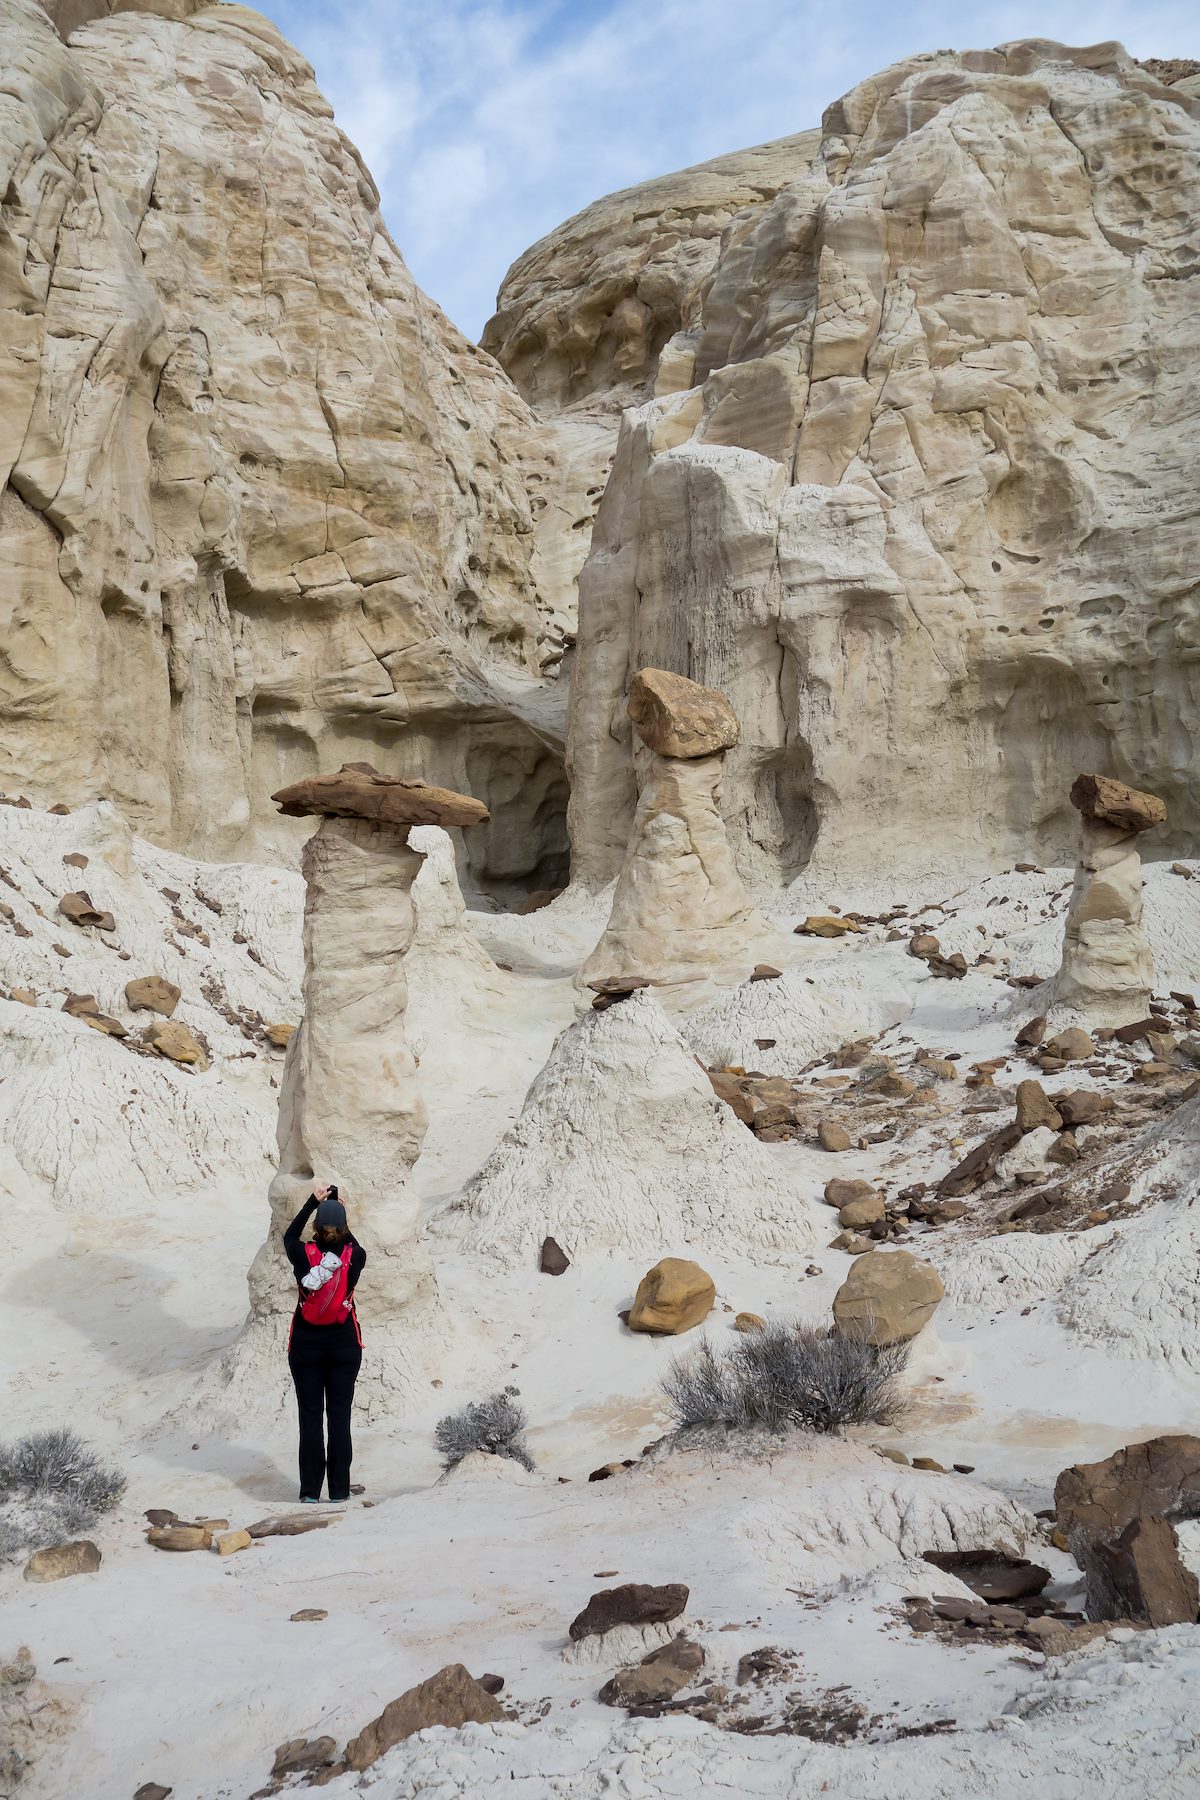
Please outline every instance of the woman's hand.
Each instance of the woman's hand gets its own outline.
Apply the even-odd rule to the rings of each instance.
[[[318,1203],[329,1196],[330,1188],[328,1184],[314,1186],[313,1190],[313,1194]]]

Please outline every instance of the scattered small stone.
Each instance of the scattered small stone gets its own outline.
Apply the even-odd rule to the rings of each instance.
[[[133,1796],[133,1800],[168,1800],[174,1792],[174,1788],[155,1782],[148,1782],[141,1785]]]
[[[116,928],[112,913],[96,907],[86,891],[76,891],[63,895],[58,904],[58,911],[71,922],[81,927],[92,927],[110,931]]]
[[[248,1530],[240,1529],[214,1535],[210,1546],[216,1554],[222,1557],[229,1556],[250,1547],[253,1541]]]
[[[750,982],[758,982],[777,979],[781,978],[782,972],[773,966],[765,963],[761,963],[756,965],[750,977]]]
[[[1081,1060],[1092,1055],[1096,1046],[1088,1033],[1078,1027],[1071,1027],[1057,1035],[1046,1043],[1045,1050],[1052,1057],[1064,1063]]]
[[[71,852],[64,855],[62,860],[65,865],[82,870],[88,866],[89,859],[87,855],[81,852]]]
[[[280,1049],[286,1049],[297,1028],[294,1024],[279,1022],[268,1025],[266,1029],[266,1038],[273,1047]]]
[[[335,1761],[337,1746],[333,1737],[323,1736],[312,1740],[301,1738],[291,1740],[277,1747],[271,1773],[273,1777],[277,1777],[310,1771],[326,1767]]]
[[[733,1321],[734,1329],[741,1333],[752,1333],[761,1331],[766,1328],[766,1322],[761,1316],[751,1312],[739,1312]]]
[[[503,1691],[505,1686],[505,1678],[495,1673],[486,1673],[477,1678],[478,1684],[487,1694],[496,1695]]]
[[[211,1542],[211,1532],[198,1525],[174,1524],[160,1527],[151,1527],[146,1534],[147,1542],[156,1549],[173,1552],[188,1552],[206,1550]]]
[[[159,1054],[175,1062],[203,1069],[208,1066],[204,1050],[189,1027],[176,1019],[151,1024],[144,1034],[146,1043]]]
[[[540,1250],[539,1266],[540,1272],[553,1276],[560,1276],[571,1266],[569,1257],[552,1236],[546,1236]]]
[[[927,1472],[946,1473],[945,1467],[931,1457],[919,1456],[911,1459],[911,1466],[915,1469]]]
[[[328,1613],[326,1609],[318,1608],[304,1608],[290,1615],[290,1622],[318,1622],[328,1618]]]
[[[910,1466],[910,1460],[906,1453],[896,1448],[887,1446],[876,1446],[878,1453],[894,1463],[903,1466]]]

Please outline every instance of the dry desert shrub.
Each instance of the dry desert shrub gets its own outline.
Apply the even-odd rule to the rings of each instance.
[[[443,1417],[435,1427],[435,1441],[446,1471],[453,1469],[468,1455],[478,1452],[513,1459],[530,1472],[534,1469],[534,1461],[524,1441],[524,1434],[528,1420],[523,1408],[514,1402],[513,1391],[505,1389]]]
[[[794,1429],[835,1434],[851,1424],[898,1424],[906,1408],[899,1380],[908,1359],[907,1343],[875,1348],[862,1336],[794,1324],[771,1323],[719,1352],[706,1337],[692,1354],[674,1360],[661,1383],[678,1427],[721,1426],[737,1431]]]
[[[33,1433],[9,1444],[0,1443],[0,1561],[26,1551],[66,1541],[91,1526],[100,1515],[115,1506],[124,1490],[126,1478],[118,1469],[106,1466],[72,1429],[62,1428]]]

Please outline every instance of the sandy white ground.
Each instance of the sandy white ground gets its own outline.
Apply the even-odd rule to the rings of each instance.
[[[1064,1599],[1077,1593],[1075,1565],[1047,1547],[1029,1513],[1046,1505],[1058,1469],[1154,1431],[1200,1429],[1190,1202],[1197,1188],[1195,1133],[1183,1113],[1157,1136],[1145,1182],[1169,1176],[1177,1192],[1120,1223],[1073,1234],[982,1238],[952,1226],[929,1239],[949,1295],[912,1362],[913,1412],[903,1429],[783,1448],[765,1461],[697,1451],[588,1485],[597,1464],[639,1454],[667,1425],[657,1382],[676,1345],[629,1336],[615,1318],[647,1266],[679,1246],[639,1235],[635,1208],[622,1249],[583,1252],[560,1280],[463,1252],[450,1202],[494,1148],[580,1001],[572,979],[603,924],[602,908],[574,897],[530,918],[471,914],[470,925],[497,970],[466,952],[452,921],[414,956],[412,1023],[432,1125],[416,1178],[438,1227],[431,1237],[455,1338],[422,1412],[359,1435],[355,1469],[368,1494],[323,1535],[267,1542],[233,1559],[161,1556],[142,1544],[139,1514],[153,1504],[247,1522],[294,1499],[294,1437],[286,1410],[273,1431],[213,1436],[189,1414],[190,1395],[244,1316],[244,1271],[263,1234],[279,1054],[243,1036],[202,988],[271,1019],[297,1018],[299,883],[281,870],[200,868],[133,841],[106,808],[57,819],[0,808],[0,863],[19,885],[2,892],[32,936],[0,935],[0,988],[35,987],[38,1012],[0,999],[0,1192],[10,1224],[0,1294],[5,1433],[69,1421],[129,1470],[127,1499],[95,1532],[105,1557],[99,1574],[36,1589],[0,1568],[0,1661],[28,1643],[54,1705],[24,1795],[124,1800],[145,1780],[169,1783],[181,1800],[243,1800],[265,1780],[278,1742],[327,1730],[341,1741],[405,1688],[450,1660],[503,1674],[521,1723],[426,1736],[388,1754],[365,1782],[372,1796],[642,1797],[679,1794],[900,1796],[1184,1796],[1200,1784],[1194,1720],[1200,1627],[1135,1636],[1062,1660],[913,1638],[893,1609],[929,1572],[917,1552],[982,1536],[1047,1560]],[[631,1722],[595,1700],[606,1670],[563,1662],[566,1627],[605,1572],[690,1584],[689,1622],[719,1673],[763,1643],[798,1652],[797,1686],[813,1696],[842,1685],[881,1722],[867,1741],[828,1747],[792,1737],[734,1738],[691,1720]],[[958,983],[936,982],[880,935],[816,952],[809,970],[841,1007],[913,997],[884,1044],[961,1050],[964,1064],[1009,1050],[1026,1001],[985,964]],[[1053,971],[1068,872],[993,877],[923,916],[947,949],[994,954],[1022,973]],[[209,1036],[215,1067],[199,1078],[134,1055],[56,1011],[68,986],[121,1010],[123,982],[159,963],[185,990],[179,1014]],[[714,1247],[704,1259],[718,1286],[717,1336],[737,1309],[824,1320],[848,1259],[805,1246],[770,1265]],[[431,1425],[450,1406],[509,1382],[520,1390],[540,1471],[531,1480],[491,1467],[439,1483]],[[769,1150],[812,1201],[831,1172],[928,1179],[949,1167],[959,1116],[835,1160],[799,1144]],[[1146,904],[1162,989],[1191,986],[1200,963],[1200,889],[1152,866]],[[52,919],[65,850],[80,847],[95,859],[78,879],[119,921],[114,945]],[[906,1472],[872,1451],[876,1442],[975,1466],[970,1478]],[[164,885],[211,940],[179,937]],[[948,1718],[951,1733],[897,1739],[896,1728]],[[811,896],[780,920],[857,898]],[[290,1624],[291,1612],[325,1606],[322,1624]]]

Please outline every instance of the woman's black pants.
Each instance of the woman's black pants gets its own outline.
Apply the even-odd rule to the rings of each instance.
[[[319,1498],[327,1474],[329,1501],[348,1500],[352,1459],[351,1413],[354,1389],[362,1358],[362,1350],[350,1320],[344,1325],[306,1327],[298,1320],[289,1349],[288,1360],[297,1395],[299,1423],[299,1477],[301,1498]]]

